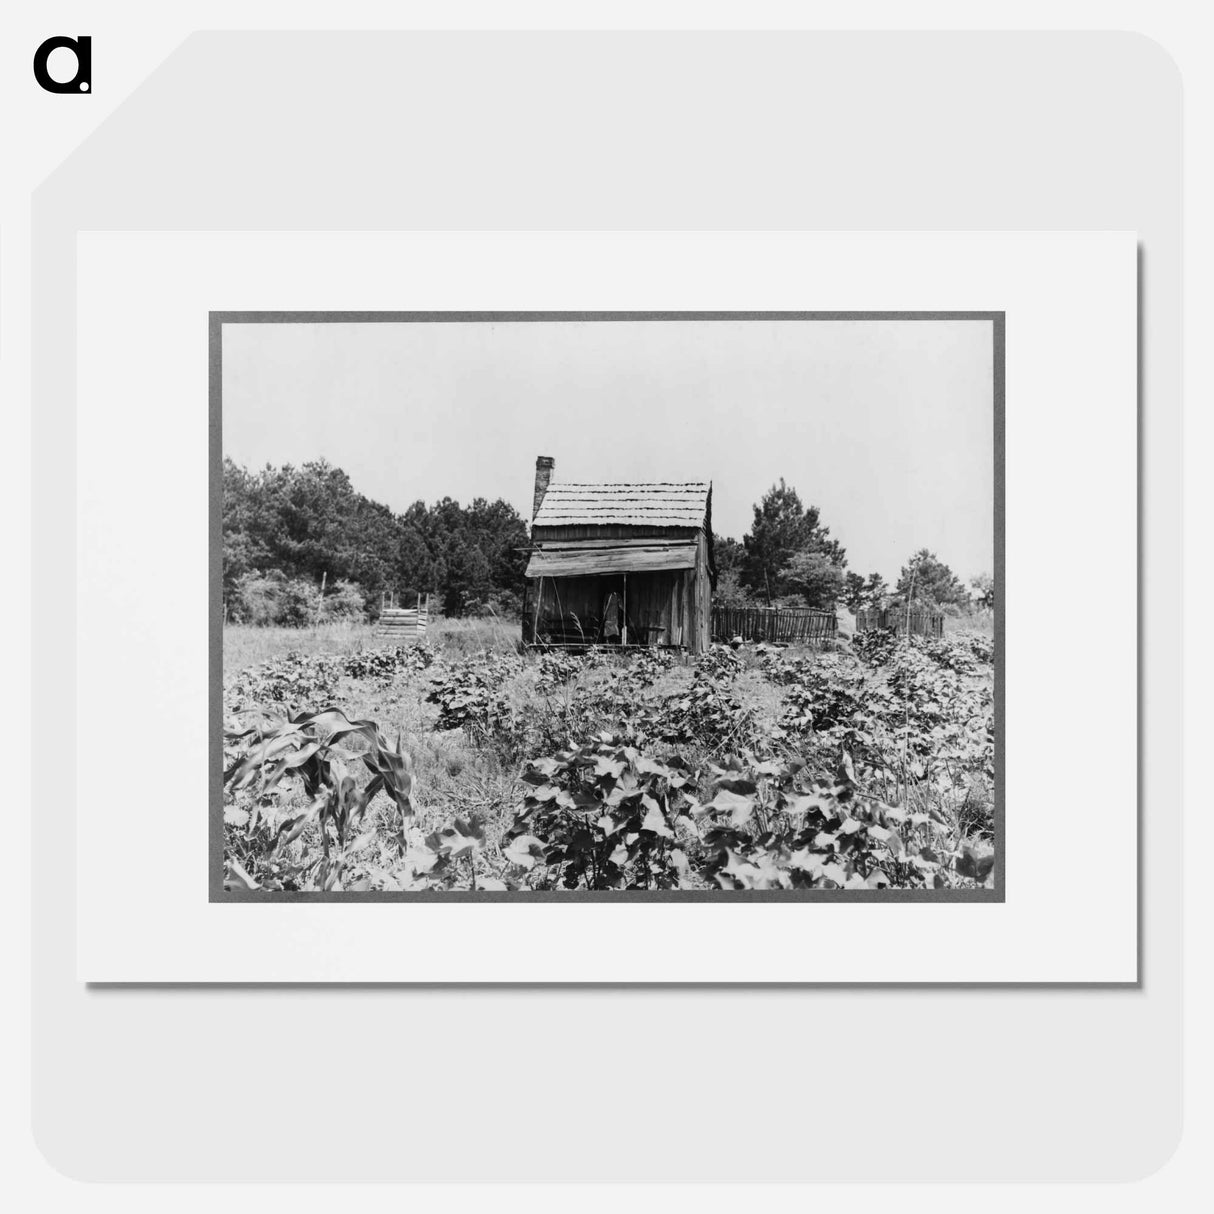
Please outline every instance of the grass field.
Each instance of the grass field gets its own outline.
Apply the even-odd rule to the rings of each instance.
[[[223,634],[224,672],[234,672],[288,653],[347,655],[375,648],[383,644],[373,624],[340,622],[309,628],[267,627],[226,625]],[[431,622],[427,643],[441,654],[466,654],[484,651],[514,652],[521,634],[518,621],[502,621],[494,618],[446,619],[440,617]],[[963,619],[946,621],[946,635],[994,635],[994,616],[990,613],[978,613]],[[852,636],[855,631],[853,619],[847,611],[839,614],[839,631],[842,636]]]
[[[224,672],[235,672],[291,652],[309,655],[347,655],[377,648],[384,644],[372,624],[342,621],[309,628],[269,627],[226,625],[223,634]],[[493,619],[438,619],[431,623],[428,640],[434,647],[450,653],[466,653],[490,649],[513,650],[520,635],[518,623],[508,625]]]
[[[976,885],[990,882],[993,797],[993,678],[988,627],[969,620],[932,646],[869,634],[827,652],[765,646],[717,647],[699,658],[597,653],[584,657],[519,652],[516,622],[435,620],[424,647],[384,651],[369,625],[327,625],[312,629],[229,627],[224,631],[225,725],[231,731],[225,812],[229,879],[253,889],[767,888]],[[335,708],[363,731],[342,733],[332,716],[288,726],[287,716]]]

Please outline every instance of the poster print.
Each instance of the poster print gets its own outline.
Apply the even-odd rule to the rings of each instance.
[[[1002,900],[1001,671],[1003,316],[998,313],[254,313],[212,313],[212,900],[586,899]]]

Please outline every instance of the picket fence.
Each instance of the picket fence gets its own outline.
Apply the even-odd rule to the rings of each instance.
[[[714,640],[727,641],[740,636],[743,640],[806,644],[811,645],[824,643],[836,637],[838,624],[834,612],[806,609],[789,609],[750,607],[733,607],[714,604],[712,610],[712,636]]]
[[[904,608],[865,608],[856,614],[856,631],[870,631],[880,629],[888,629],[896,633],[940,637],[944,635],[944,618],[942,614],[912,609],[909,615]]]

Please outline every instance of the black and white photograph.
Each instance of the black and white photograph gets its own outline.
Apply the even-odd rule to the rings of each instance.
[[[213,751],[210,896],[216,900],[472,898],[1002,900],[1002,313],[248,313],[211,313],[212,543]]]
[[[1199,224],[1201,39],[1157,5],[1101,23],[1057,6],[1042,12],[866,11],[864,22],[777,5],[748,23],[708,11],[497,11],[275,14],[249,0],[233,14],[33,14],[11,42],[15,90],[0,365],[9,412],[13,693],[18,809],[12,906],[17,983],[11,1184],[35,1209],[160,1194],[243,1209],[279,1184],[296,1213],[409,1183],[425,1203],[656,1209],[681,1185],[696,1207],[836,1198],[863,1210],[898,1199],[1015,1210],[1024,1184],[1072,1205],[1075,1185],[1100,1185],[1103,1207],[1187,1210],[1207,1188],[1193,1055],[1204,853],[1183,812],[1206,730],[1185,730],[1202,640],[1200,506],[1204,402]]]

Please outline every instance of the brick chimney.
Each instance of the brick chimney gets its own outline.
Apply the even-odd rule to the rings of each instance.
[[[552,476],[555,462],[553,457],[539,456],[536,461],[533,506],[533,521],[539,510],[550,483]]]

